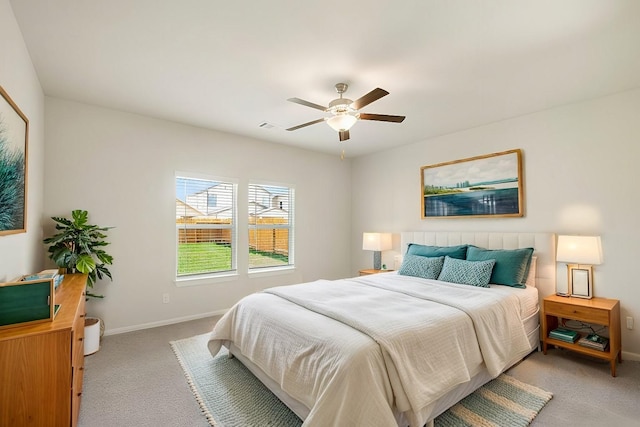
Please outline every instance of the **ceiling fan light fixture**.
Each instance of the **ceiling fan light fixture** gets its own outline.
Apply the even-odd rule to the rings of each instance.
[[[351,114],[347,113],[344,113],[335,115],[327,120],[327,124],[333,129],[338,132],[342,132],[347,131],[356,123],[358,119],[356,115]]]

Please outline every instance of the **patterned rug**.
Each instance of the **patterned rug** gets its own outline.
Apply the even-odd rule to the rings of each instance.
[[[204,414],[212,426],[219,427],[299,427],[303,422],[258,380],[235,358],[229,359],[224,348],[214,359],[210,354],[206,345],[208,333],[170,343],[185,374],[188,382]],[[485,385],[436,418],[435,427],[511,427],[528,426],[548,401],[552,398],[552,394],[503,374]]]

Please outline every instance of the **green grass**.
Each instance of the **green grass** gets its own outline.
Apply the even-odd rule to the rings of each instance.
[[[226,271],[231,270],[231,246],[212,243],[185,243],[178,246],[178,275],[200,274],[214,272]],[[256,267],[279,266],[288,264],[288,257],[286,256],[264,252],[250,251],[249,258],[250,267]]]
[[[231,269],[231,247],[226,245],[220,245],[213,243],[187,243],[178,245],[178,275],[198,274],[211,272],[226,271]]]

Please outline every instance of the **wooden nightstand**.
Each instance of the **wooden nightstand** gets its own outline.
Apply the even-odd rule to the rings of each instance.
[[[548,345],[553,345],[598,358],[610,361],[611,375],[616,377],[616,358],[620,364],[622,362],[621,345],[620,300],[600,298],[585,299],[551,295],[543,299],[543,303],[541,320],[543,347],[544,354],[546,354]],[[549,332],[559,326],[558,318],[580,321],[591,324],[607,326],[609,330],[609,348],[605,351],[600,351],[582,346],[576,343],[570,343],[555,339],[549,337]]]
[[[390,270],[370,269],[364,269],[359,271],[359,276],[363,276],[368,275],[381,273],[394,271],[395,270]]]

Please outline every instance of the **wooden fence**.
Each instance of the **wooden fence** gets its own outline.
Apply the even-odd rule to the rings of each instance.
[[[207,228],[198,228],[192,227],[199,225],[220,224],[231,225],[231,219],[190,218],[178,218],[175,222],[179,225],[191,225],[191,228],[182,227],[178,228],[178,240],[179,244],[192,243],[202,243],[204,242],[231,245],[231,229]]]
[[[249,246],[250,250],[284,255],[288,255],[289,243],[289,230],[282,228],[249,228]],[[202,243],[204,242],[231,245],[231,229],[205,228],[181,228],[178,229],[178,240],[179,244],[190,243]],[[175,222],[179,225],[189,225],[222,224],[231,225],[231,219],[187,218],[178,218]],[[287,219],[283,218],[258,218],[256,223],[256,218],[250,217],[249,225],[282,224],[287,224]]]

